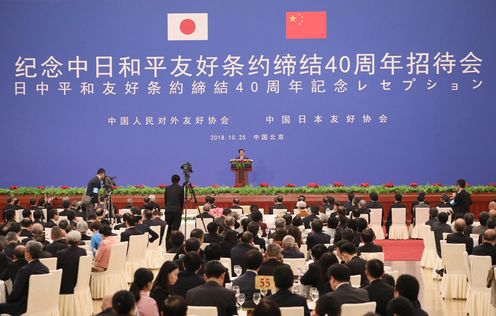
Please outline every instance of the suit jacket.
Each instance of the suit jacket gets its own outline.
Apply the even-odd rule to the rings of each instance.
[[[285,265],[289,267],[289,265],[283,263],[275,259],[269,259],[269,260],[263,263],[262,264],[258,272],[259,275],[269,275],[273,276],[274,274],[274,272],[277,267]]]
[[[359,247],[358,248],[359,252],[361,253],[365,252],[366,253],[383,252],[383,250],[382,246],[374,244],[373,242],[369,243],[365,243],[363,246]]]
[[[114,314],[112,307],[110,307],[105,310],[100,312],[101,313],[99,313],[94,316],[115,316],[115,312]]]
[[[311,227],[310,225],[312,221],[319,218],[318,216],[314,214],[310,214],[309,216],[305,217],[302,221],[305,227],[305,229],[310,229]]]
[[[283,258],[289,258],[287,259],[294,258],[304,258],[304,254],[300,251],[297,250],[293,248],[294,249],[283,249],[282,252]]]
[[[7,267],[12,261],[12,259],[7,256],[4,252],[0,252],[0,272],[4,271]]]
[[[440,241],[443,239],[443,233],[452,233],[452,230],[450,225],[445,223],[446,224],[437,223],[439,224],[433,225],[431,226],[431,230],[434,231],[434,235],[436,244],[436,248],[439,256],[441,257]]]
[[[352,275],[356,275],[360,274],[361,276],[361,287],[367,285],[368,281],[368,280],[365,273],[366,265],[366,260],[363,259],[357,256],[355,256],[348,262],[345,264],[350,268],[351,274]]]
[[[86,192],[85,195],[91,197],[91,203],[98,203],[98,192],[94,193],[94,189],[98,189],[98,191],[101,187],[101,182],[97,175],[96,177],[91,178],[88,183],[86,188]]]
[[[231,316],[237,314],[235,293],[232,291],[220,286],[215,282],[210,281],[202,285],[188,291],[186,295],[186,304],[189,306],[217,306],[217,316]]]
[[[160,240],[162,240],[165,230],[165,228],[167,224],[165,221],[160,218],[157,217],[145,222],[142,223],[145,225],[149,227],[154,226],[160,226]]]
[[[330,236],[322,232],[318,233],[312,231],[307,237],[306,243],[308,246],[309,251],[314,245],[319,244],[326,244],[330,243]]]
[[[485,242],[473,248],[472,255],[483,256],[490,256],[492,260],[492,265],[496,265],[496,246],[489,243]]]
[[[301,284],[310,286],[315,287],[319,290],[319,295],[321,296],[327,293],[331,292],[329,281],[326,277],[325,280],[322,276],[320,264],[318,262],[314,262],[310,264],[308,269],[301,278],[300,281]]]
[[[425,225],[432,226],[437,224],[438,222],[437,218],[428,218],[430,219],[426,221],[425,224]]]
[[[29,280],[31,275],[44,274],[50,273],[47,267],[41,263],[38,259],[34,259],[19,270],[10,295],[7,299],[7,303],[12,304],[13,315],[19,315],[25,312],[27,307],[27,301],[29,285]]]
[[[383,209],[383,207],[380,203],[372,201],[371,201],[367,203],[366,206],[369,210],[370,208],[379,209],[377,208]]]
[[[176,213],[182,213],[183,209],[184,199],[184,191],[183,187],[178,184],[172,184],[165,188],[164,194],[165,208],[165,212]]]
[[[309,316],[310,314],[307,303],[306,298],[302,296],[295,294],[291,293],[291,291],[287,289],[284,290],[280,289],[274,294],[267,297],[267,299],[273,301],[280,307],[298,307],[302,306],[304,309],[304,316]]]
[[[15,248],[16,247],[21,244],[14,242],[10,242],[5,246],[4,251],[5,255],[9,258],[12,259],[14,258],[14,254]]]
[[[251,244],[241,243],[231,249],[231,255],[232,271],[234,271],[234,266],[236,265],[240,265],[243,269],[243,273],[246,269],[244,262],[243,257],[246,252],[252,249],[255,249]]]
[[[257,273],[251,270],[248,270],[238,277],[232,282],[233,286],[239,286],[240,292],[240,293],[244,293],[246,301],[251,301],[253,298],[253,294],[257,291],[259,290],[255,290],[255,279],[257,275]]]
[[[205,234],[204,238],[204,242],[207,243],[216,243],[220,244],[223,240],[223,237],[217,234],[213,234],[207,233],[209,234]]]
[[[273,210],[276,209],[288,209],[288,207],[282,204],[277,203],[275,204],[270,207],[269,208],[269,214],[273,214]]]
[[[392,213],[391,209],[396,208],[406,208],[406,205],[400,202],[396,202],[392,204],[389,210],[389,211],[386,224],[387,228],[388,230],[389,228],[389,227],[392,223]]]
[[[207,212],[203,212],[201,213],[197,215],[196,214],[196,218],[213,218],[211,219],[215,218],[210,214]]]
[[[52,257],[56,257],[56,253],[60,250],[62,250],[68,248],[68,246],[66,240],[67,239],[59,239],[50,244],[49,244],[45,247],[45,251],[49,252],[50,253]]]
[[[470,205],[472,204],[472,200],[470,195],[466,190],[462,189],[461,191],[457,193],[453,201],[454,201],[453,209],[454,213],[454,218],[461,217],[466,213],[470,212]]]
[[[367,290],[358,288],[354,288],[348,283],[344,283],[339,285],[337,289],[334,291],[324,295],[327,296],[334,297],[339,305],[340,306],[343,304],[364,303],[369,302],[369,296]]]
[[[58,251],[56,255],[57,257],[57,269],[61,269],[63,270],[61,283],[60,294],[73,294],[77,282],[79,263],[79,258],[86,255],[86,251],[84,249],[77,246],[71,246],[69,247]]]
[[[471,237],[467,236],[462,233],[458,233],[453,233],[448,235],[446,239],[448,244],[449,243],[464,243],[466,246],[466,250],[469,255],[472,254],[473,246],[473,240]]]
[[[199,275],[193,272],[185,270],[180,272],[179,272],[177,281],[172,288],[171,291],[173,295],[178,295],[184,297],[186,297],[188,290],[192,289],[205,283],[204,279]],[[211,306],[210,304],[206,306]]]
[[[1,280],[5,281],[10,279],[12,281],[12,285],[15,281],[15,279],[19,270],[28,263],[24,258],[16,260],[10,262],[3,271],[0,276],[0,280]]]
[[[133,235],[142,235],[146,232],[150,233],[149,234],[149,242],[153,242],[155,239],[159,238],[159,235],[155,233],[155,232],[145,225],[141,224],[135,226],[127,228],[125,231],[121,233],[121,242],[129,242],[129,237]]]
[[[266,250],[266,244],[264,239],[257,236],[254,236],[254,241],[253,241],[255,245],[259,245],[260,249],[264,251]]]
[[[381,279],[377,279],[370,282],[364,289],[368,292],[370,300],[377,303],[376,308],[376,313],[380,315],[385,316],[386,314],[386,310],[388,302],[394,297],[394,288]]]
[[[51,219],[50,219],[46,225],[46,227],[51,228],[57,226],[57,223]]]

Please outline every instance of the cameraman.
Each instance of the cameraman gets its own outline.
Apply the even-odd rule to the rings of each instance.
[[[102,185],[101,182],[105,177],[106,172],[104,168],[99,168],[96,176],[90,179],[87,185],[85,195],[83,199],[83,203],[86,204],[86,212],[88,213],[94,211],[94,205],[99,202],[98,199],[98,192]]]
[[[171,248],[170,239],[171,232],[179,230],[181,222],[181,216],[183,211],[184,199],[184,192],[183,187],[179,185],[180,177],[179,175],[173,175],[171,179],[172,183],[171,185],[166,187],[164,192],[165,210],[165,218],[167,223],[166,244],[167,249]]]

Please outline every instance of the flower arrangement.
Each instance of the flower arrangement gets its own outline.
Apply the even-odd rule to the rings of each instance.
[[[416,182],[412,182],[408,185],[413,188],[414,188],[418,187],[418,183]]]
[[[143,185],[134,185],[134,187],[140,189],[146,187]]]
[[[490,187],[496,187],[496,182],[491,182],[487,185]]]
[[[41,190],[45,189],[45,186],[36,186],[36,188]]]
[[[243,186],[243,185],[239,183],[235,183],[237,184],[233,185],[234,188],[242,188]]]
[[[163,189],[164,189],[168,186],[165,184],[160,184],[159,183],[158,188]]]
[[[433,183],[432,186],[437,187],[441,187],[444,186],[440,183]]]
[[[293,188],[297,186],[296,185],[292,183],[289,183],[285,184],[285,187],[289,188]]]
[[[16,190],[18,187],[15,185],[13,185],[8,188],[11,190]]]
[[[218,188],[221,186],[217,184],[212,184],[211,187],[214,188]]]
[[[269,184],[267,183],[260,183],[259,186],[265,188],[269,187]]]
[[[63,185],[59,187],[60,189],[65,190],[69,189],[70,187],[66,185]]]
[[[369,187],[369,183],[364,182],[359,184],[360,187],[365,187],[363,188],[368,187]]]
[[[307,186],[307,187],[312,188],[319,188],[319,184],[312,182],[313,183],[309,183]]]
[[[386,188],[393,188],[394,186],[395,185],[391,182],[387,182],[389,183],[385,183],[384,186]]]
[[[336,187],[342,187],[345,185],[342,183],[337,181],[333,183],[333,186]]]

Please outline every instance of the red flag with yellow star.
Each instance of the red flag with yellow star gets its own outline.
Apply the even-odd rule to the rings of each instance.
[[[325,39],[327,35],[326,18],[326,11],[308,11],[306,12],[286,12],[286,39]]]

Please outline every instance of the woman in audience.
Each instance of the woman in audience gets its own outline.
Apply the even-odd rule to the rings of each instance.
[[[170,296],[171,292],[171,287],[177,282],[179,270],[178,266],[174,262],[170,261],[166,261],[161,267],[157,276],[154,282],[151,290],[150,295],[156,302],[160,311],[162,309],[165,300]]]
[[[132,293],[128,291],[122,290],[115,293],[112,297],[112,308],[116,316],[135,316],[136,312],[135,311],[136,306],[135,299]]]
[[[140,268],[134,272],[134,279],[131,285],[130,290],[134,297],[136,302],[136,306],[138,310],[140,316],[159,316],[159,312],[156,301],[152,298],[149,297],[149,293],[152,287],[152,282],[154,277],[152,272],[148,269],[144,268]]]
[[[94,264],[93,271],[103,271],[107,269],[109,262],[110,256],[111,246],[119,242],[116,238],[113,238],[112,233],[110,226],[106,225],[101,225],[99,232],[103,238],[100,244],[98,250],[96,254]]]
[[[186,316],[187,314],[187,305],[183,297],[179,296],[169,296],[165,301],[161,308],[162,316]]]
[[[184,241],[185,237],[183,233],[180,231],[173,231],[170,238],[171,248],[167,250],[167,253],[171,253],[175,254],[182,248]]]
[[[300,250],[298,246],[295,241],[294,237],[290,236],[291,235],[287,235],[283,238],[282,243],[282,252],[283,258],[304,258],[304,255]]]
[[[272,301],[267,299],[263,299],[255,308],[253,311],[252,316],[281,316],[281,311],[279,307],[276,303]]]
[[[231,249],[235,246],[236,246],[238,242],[237,237],[237,232],[233,230],[226,230],[224,235],[224,239],[220,244],[222,248],[222,257],[230,257],[231,255]]]
[[[292,236],[294,239],[298,247],[299,248],[300,248],[303,242],[302,241],[302,233],[300,229],[300,228],[293,226],[289,226],[287,231],[288,235]]]
[[[303,226],[303,222],[301,217],[297,216],[294,216],[292,220],[292,226],[297,227]]]
[[[263,224],[263,215],[258,208],[259,207],[255,205],[251,205],[250,208],[251,213],[250,216],[252,221],[257,223],[260,227],[260,229],[262,232],[262,237],[266,237],[267,235],[267,226],[264,222]]]
[[[330,252],[326,252],[321,255],[317,262],[315,262],[309,265],[309,268],[305,274],[301,278],[300,282],[304,285],[308,285],[317,288],[320,296],[325,294],[331,292],[331,289],[329,281],[329,276],[327,275],[327,271],[329,267],[338,262],[337,256]]]

